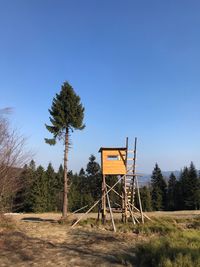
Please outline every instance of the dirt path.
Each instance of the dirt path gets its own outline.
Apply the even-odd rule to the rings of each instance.
[[[99,231],[88,228],[77,227],[74,229],[68,226],[58,224],[55,220],[59,218],[60,214],[47,214],[33,215],[27,214],[25,215],[21,215],[13,216],[17,223],[17,230],[0,233],[0,266],[14,266],[18,267],[29,266],[103,266],[134,266],[124,260],[127,258],[133,262],[134,260],[134,252],[129,248],[134,247],[135,239],[134,234],[116,234],[103,230],[99,230]]]

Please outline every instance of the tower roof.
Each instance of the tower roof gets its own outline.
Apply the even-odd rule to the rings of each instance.
[[[124,150],[124,151],[128,148],[124,147],[101,147],[98,152],[102,152],[104,150]]]

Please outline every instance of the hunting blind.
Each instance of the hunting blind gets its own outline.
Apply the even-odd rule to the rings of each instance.
[[[105,175],[122,175],[126,174],[126,148],[107,148],[101,147],[99,151],[101,154],[101,162],[102,174]]]
[[[113,213],[116,212],[121,212],[122,216],[122,222],[126,223],[130,217],[130,219],[134,224],[139,223],[144,223],[144,218],[151,220],[148,216],[143,213],[139,187],[138,178],[140,175],[136,173],[136,166],[137,144],[137,138],[135,138],[134,149],[129,151],[128,144],[128,138],[126,138],[126,147],[102,147],[98,150],[101,154],[102,185],[102,197],[97,201],[94,204],[85,214],[89,213],[95,206],[99,205],[98,219],[99,221],[100,210],[102,215],[102,222],[105,223],[107,211],[108,213],[109,211],[114,231],[116,230]],[[121,204],[117,210],[111,206],[112,202],[109,194],[111,191],[118,195],[121,200]],[[116,175],[118,178],[115,184],[111,186],[107,183],[107,177],[111,175]],[[117,192],[115,189],[116,185],[121,183],[121,192]],[[74,227],[85,215],[83,215],[71,226]],[[135,203],[136,195],[139,205],[140,206],[136,207]]]

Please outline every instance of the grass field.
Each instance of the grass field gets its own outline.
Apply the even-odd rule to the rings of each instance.
[[[65,223],[59,223],[60,214],[49,213],[43,214],[23,214],[8,216],[4,216],[0,218],[0,266],[59,266],[142,266],[179,267],[200,266],[200,211],[182,211],[180,212],[161,212],[147,213],[153,219],[145,224],[133,225],[131,222],[125,225],[121,223],[118,216],[117,230],[117,234],[111,231],[112,227],[109,221],[105,226],[96,223],[96,214],[90,214],[76,227],[72,229],[71,224],[76,218],[74,215],[69,217],[69,222]],[[78,213],[77,217],[81,216]]]

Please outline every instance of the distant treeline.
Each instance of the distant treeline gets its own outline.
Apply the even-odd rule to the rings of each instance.
[[[184,167],[181,171],[179,177],[176,177],[172,172],[167,183],[166,179],[163,176],[161,170],[157,163],[152,173],[150,185],[141,189],[141,193],[144,194],[144,201],[143,205],[146,210],[167,210],[171,211],[176,210],[193,210],[200,209],[200,177],[192,161],[189,167]],[[146,200],[148,195],[150,195],[149,200],[150,205],[147,203],[145,203],[145,198]]]
[[[12,208],[13,211],[22,212],[39,212],[62,211],[63,193],[63,166],[61,165],[56,173],[51,163],[50,162],[46,170],[41,166],[36,167],[35,162],[32,160],[29,165],[24,166],[20,179],[23,186],[14,198]],[[91,155],[85,171],[82,167],[79,173],[68,172],[68,181],[69,185],[68,198],[68,206],[70,211],[75,211],[83,207],[92,205],[94,201],[98,200],[101,196],[101,188],[102,178],[100,165],[95,161],[95,157]],[[111,198],[115,206],[120,204],[120,198],[116,194],[112,193]],[[117,176],[110,176],[109,179],[108,184],[113,185],[117,180]],[[120,191],[120,185],[115,190]],[[97,212],[98,207],[96,209]]]
[[[172,172],[167,182],[158,165],[156,164],[151,176],[151,180],[148,185],[140,188],[143,209],[146,211],[172,210],[187,210],[200,209],[200,177],[192,162],[189,167],[184,167],[180,174],[180,177],[176,177]],[[62,211],[63,191],[63,168],[61,164],[57,173],[53,168],[51,162],[48,166],[46,170],[41,166],[36,167],[35,162],[32,160],[29,165],[25,165],[20,178],[23,186],[17,193],[13,199],[12,206],[11,205],[12,211],[25,212],[39,212]],[[68,173],[69,179],[68,206],[70,211],[76,211],[82,207],[91,205],[101,197],[101,183],[102,179],[100,166],[96,161],[95,157],[91,155],[85,170],[82,168],[78,174],[71,171]],[[110,192],[111,205],[116,208],[121,205],[121,200],[114,192]],[[107,176],[107,184],[113,185],[118,179],[116,176]],[[116,189],[117,193],[121,191],[121,186],[119,183]],[[136,198],[135,202],[137,207],[138,203]]]

